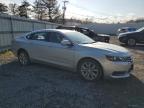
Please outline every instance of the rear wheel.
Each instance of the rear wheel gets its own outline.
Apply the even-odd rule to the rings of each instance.
[[[83,60],[79,63],[78,68],[78,70],[83,78],[89,81],[99,80],[101,78],[103,74],[102,73],[102,68],[100,64],[96,61],[91,59],[86,59],[84,60]]]
[[[136,44],[136,40],[132,38],[131,38],[127,40],[127,45],[130,46],[135,46]]]
[[[30,63],[30,59],[28,53],[25,51],[20,51],[18,55],[18,59],[20,64],[23,66],[29,65]]]

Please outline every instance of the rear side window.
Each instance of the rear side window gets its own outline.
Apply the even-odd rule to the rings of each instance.
[[[31,34],[25,37],[28,38],[26,39],[33,40],[46,41],[47,41],[48,33],[49,32],[39,32]]]

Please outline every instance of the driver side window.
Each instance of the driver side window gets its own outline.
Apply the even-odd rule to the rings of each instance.
[[[61,43],[62,39],[63,41],[64,36],[62,36],[62,34],[55,32],[51,32],[49,36],[49,40],[47,41],[54,43]]]

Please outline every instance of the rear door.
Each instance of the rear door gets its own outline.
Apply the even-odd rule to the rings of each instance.
[[[49,49],[49,45],[47,41],[48,32],[35,32],[37,33],[33,33],[27,36],[28,41],[27,48],[26,48],[31,58],[36,59],[34,60],[47,61],[45,59],[45,55],[49,56],[48,53],[49,55],[48,51],[49,53],[48,47]]]

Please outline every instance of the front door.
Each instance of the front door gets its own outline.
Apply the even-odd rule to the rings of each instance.
[[[61,42],[65,37],[61,34],[57,32],[50,32],[48,36],[48,45],[47,49],[48,47],[47,51],[48,49],[48,54],[46,53],[44,53],[48,55],[48,56],[45,55],[47,60],[49,61],[47,62],[52,62],[52,63],[68,67],[73,67],[73,65],[75,57],[74,54],[75,56],[74,52],[75,54],[75,47],[73,46],[74,47],[63,46],[61,43]]]

